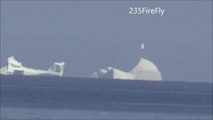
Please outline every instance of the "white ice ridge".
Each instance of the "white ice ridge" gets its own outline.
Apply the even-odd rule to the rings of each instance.
[[[16,60],[15,60],[14,56],[12,56],[8,58],[7,62],[8,62],[7,66],[6,66],[2,68],[1,67],[1,72],[0,72],[1,74],[10,75],[14,74],[31,75],[39,75],[56,76],[61,76],[63,75],[64,67],[65,63],[63,62],[55,62],[52,67],[51,67],[47,70],[45,70],[35,69],[23,66],[21,62],[19,62]]]

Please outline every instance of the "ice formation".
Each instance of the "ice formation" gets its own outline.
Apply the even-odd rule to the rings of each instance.
[[[20,74],[23,75],[40,75],[57,76],[62,76],[63,74],[64,68],[64,64],[66,63],[62,62],[55,62],[54,65],[47,70],[45,70],[35,69],[23,66],[21,62],[19,62],[16,60],[15,60],[14,56],[12,56],[8,58],[7,62],[8,62],[7,66],[1,68],[1,72],[0,73],[6,75]]]
[[[161,73],[158,69],[156,65],[152,62],[142,57],[141,57],[138,63],[131,71],[127,72],[111,67],[109,67],[105,69],[101,69],[96,72],[95,72],[89,77],[98,78],[111,78],[115,79],[132,80],[152,80],[161,81],[162,79]],[[144,44],[141,44],[141,49],[144,49]]]

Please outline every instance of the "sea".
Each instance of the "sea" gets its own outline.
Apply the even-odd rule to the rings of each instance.
[[[80,120],[212,120],[212,83],[191,82],[157,81],[133,80],[122,80],[95,78],[80,78],[62,77],[40,76],[1,75],[0,83],[1,89],[1,112],[0,116],[1,120]]]

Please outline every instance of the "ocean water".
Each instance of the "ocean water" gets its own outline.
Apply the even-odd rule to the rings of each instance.
[[[212,83],[198,83],[176,82],[170,82],[162,81],[164,82],[148,81],[134,81],[128,80],[128,81],[105,79],[74,78],[45,77],[8,76],[1,76],[1,120],[6,119],[114,119],[139,119],[143,120],[152,119],[157,119],[198,120],[212,120]]]

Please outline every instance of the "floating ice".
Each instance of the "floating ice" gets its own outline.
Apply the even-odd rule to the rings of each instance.
[[[10,75],[16,74],[27,75],[44,75],[57,76],[61,76],[63,75],[64,65],[66,63],[62,62],[55,62],[54,65],[47,70],[45,70],[35,69],[23,66],[21,62],[19,62],[16,60],[15,60],[14,56],[10,56],[12,57],[9,57],[7,63],[8,61],[8,65],[2,68],[1,69],[1,74]]]
[[[136,80],[154,80],[158,81],[162,80],[161,72],[158,69],[156,65],[152,62],[146,59],[141,57],[138,63],[131,71],[127,72],[111,67],[109,67],[106,69],[101,69],[98,71],[92,74],[90,77],[101,78],[109,78],[118,79],[122,79],[127,80],[125,79]],[[144,44],[141,44],[141,48],[139,49],[143,50],[144,48]]]

